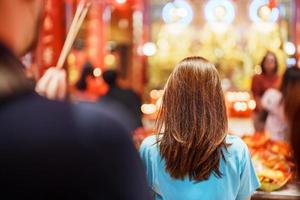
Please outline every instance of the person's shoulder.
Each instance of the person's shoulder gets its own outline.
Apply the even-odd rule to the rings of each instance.
[[[158,143],[157,140],[157,136],[155,135],[151,135],[153,136],[148,136],[148,137],[144,139],[140,147],[140,151],[151,150],[156,150],[157,148]]]
[[[152,135],[147,137],[143,140],[142,145],[148,146],[152,146],[156,144],[157,142],[157,136],[156,135]]]
[[[108,107],[101,106],[88,102],[83,102],[72,105],[72,114],[78,124],[83,126],[86,127],[92,127],[97,130],[99,131],[106,132],[111,135],[114,133],[117,134],[121,132],[122,134],[126,132],[124,127],[120,124],[117,118]]]
[[[139,149],[139,151],[142,161],[146,163],[146,165],[149,165],[149,163],[157,162],[158,160],[162,160],[161,159],[158,146],[157,137],[156,135],[152,135],[154,136],[150,136],[145,139],[144,140],[141,145]]]
[[[30,113],[32,115],[42,115],[45,117],[56,115],[60,116],[70,113],[67,111],[71,109],[71,105],[67,102],[51,100],[41,96],[34,92],[30,92],[21,96],[16,97],[7,105],[9,106],[13,109],[18,109],[21,113],[26,111]]]
[[[239,157],[241,159],[248,150],[248,148],[246,144],[240,137],[232,135],[227,135],[226,140],[226,144],[228,145],[227,149],[231,155],[233,155]]]
[[[238,149],[242,149],[247,148],[247,146],[245,142],[238,136],[234,135],[227,135],[226,138],[226,143],[230,145],[233,148]]]
[[[128,88],[124,88],[122,89],[125,94],[126,92],[126,94],[136,98],[139,98],[139,95],[132,89]]]
[[[54,121],[61,120],[65,121],[67,123],[61,124],[60,122],[60,126],[73,128],[75,127],[77,133],[85,135],[89,134],[94,134],[98,137],[104,137],[110,135],[110,137],[122,135],[127,134],[126,130],[123,127],[114,116],[108,108],[96,106],[95,104],[88,102],[72,103],[68,102],[58,101],[49,100],[36,94],[32,97],[28,99],[26,105],[35,105],[35,108],[32,109],[36,115],[43,115],[43,117],[53,119]]]

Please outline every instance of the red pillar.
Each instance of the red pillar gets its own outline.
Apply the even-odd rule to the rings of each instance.
[[[45,0],[45,18],[43,23],[42,23],[40,36],[36,52],[35,58],[35,62],[39,68],[43,71],[48,67],[55,66],[61,51],[63,45],[65,34],[65,12],[64,1],[60,0]]]
[[[294,0],[294,7],[293,5],[294,9],[293,11],[294,15],[294,21],[293,34],[294,32],[293,37],[294,43],[296,44],[297,50],[297,56],[299,59],[300,55],[300,1],[296,0]]]
[[[132,52],[133,59],[131,71],[132,77],[131,84],[132,82],[132,88],[138,92],[142,94],[144,92],[144,88],[147,81],[147,58],[144,56],[139,54],[138,52],[138,48],[142,47],[144,43],[146,43],[149,39],[150,28],[149,9],[149,5],[148,0],[135,0],[133,10],[133,17],[132,15],[133,23],[133,31],[132,29],[133,37],[133,50],[132,48],[133,54]]]
[[[105,44],[105,31],[106,29],[105,24],[103,18],[103,14],[105,6],[105,1],[101,0],[93,0],[93,3],[88,16],[88,21],[86,31],[86,51],[88,55],[88,58],[92,63],[95,67],[100,67],[102,70],[104,67]]]

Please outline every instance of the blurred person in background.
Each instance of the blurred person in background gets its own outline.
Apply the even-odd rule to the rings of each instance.
[[[108,70],[103,73],[103,78],[109,87],[108,91],[104,96],[100,97],[99,102],[100,104],[110,103],[120,108],[123,112],[124,113],[128,113],[129,118],[128,119],[133,126],[131,127],[134,129],[139,128],[137,127],[142,127],[142,123],[141,118],[142,118],[141,107],[141,99],[138,94],[137,94],[133,91],[134,90],[121,88],[118,84],[118,72],[114,70]]]
[[[145,139],[140,148],[140,154],[144,163],[147,172],[148,182],[153,191],[156,200],[186,200],[199,199],[208,200],[212,199],[233,200],[243,200],[250,199],[251,196],[259,186],[259,182],[256,176],[249,152],[247,146],[239,137],[235,136],[227,135],[227,116],[224,95],[221,86],[221,82],[215,66],[203,58],[199,57],[189,57],[180,62],[175,68],[169,78],[165,87],[161,109],[157,121],[157,136],[151,136]]]
[[[252,85],[251,89],[253,94],[254,99],[256,102],[256,108],[253,114],[254,127],[257,132],[262,132],[264,131],[265,123],[267,116],[268,113],[264,110],[261,103],[261,99],[267,89],[272,88],[278,88],[278,87],[280,83],[280,76],[277,74],[278,70],[278,62],[276,56],[273,52],[267,52],[267,53],[262,60],[261,65],[261,74],[255,74],[252,81]]]
[[[296,67],[292,67],[287,69],[283,76],[281,85],[279,90],[275,89],[268,89],[263,96],[261,102],[262,108],[266,110],[268,114],[266,122],[265,129],[270,135],[272,139],[277,140],[284,140],[288,141],[289,139],[288,128],[288,124],[286,120],[285,113],[289,116],[294,112],[296,107],[300,104],[300,68]]]
[[[139,200],[150,199],[147,189],[142,165],[130,138],[125,134],[125,130],[112,117],[108,117],[101,109],[97,109],[93,106],[76,106],[63,102],[51,101],[36,94],[32,82],[27,79],[24,72],[24,67],[19,58],[34,47],[37,40],[40,25],[42,20],[44,1],[40,0],[0,0],[0,147],[0,166],[1,180],[0,199],[29,199],[33,200],[50,199],[82,199],[114,199]],[[39,88],[40,92],[54,98],[63,98],[65,93],[66,77],[65,71],[52,68],[45,75]]]
[[[96,101],[99,96],[93,91],[93,87],[91,85],[95,84],[96,78],[94,75],[94,68],[90,62],[86,62],[83,66],[82,70],[81,75],[75,86],[75,90],[73,91],[72,92],[74,101],[87,101],[96,102]],[[101,86],[99,86],[99,91],[101,88]]]

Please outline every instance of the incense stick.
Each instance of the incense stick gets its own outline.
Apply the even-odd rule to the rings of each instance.
[[[72,22],[70,27],[69,32],[66,39],[61,53],[56,66],[58,68],[62,68],[64,64],[68,54],[80,29],[81,26],[88,12],[89,8],[91,5],[91,3],[83,3],[83,1],[81,1],[80,4],[79,4]]]

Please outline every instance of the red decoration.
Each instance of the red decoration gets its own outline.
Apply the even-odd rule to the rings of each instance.
[[[64,2],[60,0],[45,0],[45,16],[44,21],[41,27],[40,34],[39,42],[37,48],[36,54],[36,58],[35,62],[42,72],[46,69],[52,66],[55,66],[61,51],[63,45],[65,34],[64,13]]]
[[[105,5],[104,1],[94,1],[89,13],[86,25],[86,30],[85,34],[86,42],[86,49],[85,49],[88,55],[88,59],[95,67],[99,67],[104,70],[104,66],[105,44],[105,31],[106,29],[105,24],[103,20],[103,14],[105,6]]]
[[[269,0],[269,5],[267,6],[271,9],[278,7],[277,6],[277,1],[275,0]]]

